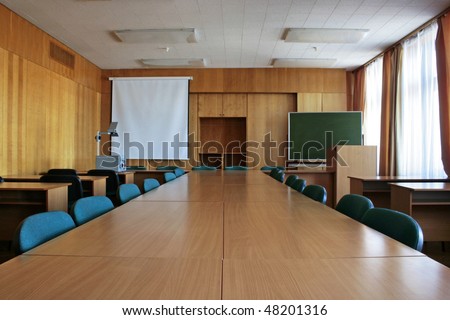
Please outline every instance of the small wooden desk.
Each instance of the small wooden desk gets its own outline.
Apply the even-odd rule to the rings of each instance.
[[[85,195],[91,196],[92,195],[97,196],[106,195],[106,182],[107,176],[93,176],[81,175],[77,177],[79,177],[82,183]],[[10,182],[39,182],[42,175],[13,175],[9,176],[4,176],[5,181]]]
[[[29,215],[41,212],[56,210],[67,211],[68,196],[67,191],[68,183],[51,183],[29,182],[4,182],[0,184],[0,206],[1,210],[0,219],[0,240],[4,240],[8,241],[12,240],[15,229],[20,222]]]
[[[424,240],[429,241],[450,241],[450,183],[435,182],[433,183],[423,183],[417,182],[415,183],[391,183],[391,208],[411,215],[420,225],[424,234]]]
[[[119,180],[121,184],[128,184],[135,183],[135,171],[121,171],[123,172],[118,172]]]
[[[350,182],[350,193],[363,195],[369,198],[376,207],[381,207],[390,208],[391,202],[391,193],[390,183],[417,182],[448,182],[450,181],[447,177],[429,178],[424,177],[390,176],[349,176]]]

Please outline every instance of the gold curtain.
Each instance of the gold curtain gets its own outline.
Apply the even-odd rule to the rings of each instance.
[[[398,96],[398,91],[400,72],[401,46],[398,46],[384,53],[383,66],[383,75],[381,117],[380,150],[380,156],[379,175],[384,176],[397,174],[396,165],[396,139],[395,135],[396,117],[396,111],[399,97]]]
[[[354,82],[353,101],[352,110],[355,111],[364,111],[365,101],[365,67],[361,67],[363,68],[360,68],[354,72]]]
[[[445,15],[438,20],[438,33],[436,41],[437,70],[438,74],[439,103],[440,105],[440,119],[441,141],[442,159],[445,171],[448,176],[450,176],[450,96],[449,94],[450,86],[450,19],[447,15]]]

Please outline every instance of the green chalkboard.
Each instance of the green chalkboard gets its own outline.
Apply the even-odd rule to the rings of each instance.
[[[338,145],[362,145],[362,116],[361,112],[292,112],[288,114],[289,134],[288,138],[289,142],[289,160],[302,160],[313,161],[326,159],[326,150],[334,147]]]

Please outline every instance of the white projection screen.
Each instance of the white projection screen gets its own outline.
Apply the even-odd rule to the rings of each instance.
[[[190,77],[150,78],[112,78],[112,121],[118,121],[117,132],[119,136],[112,138],[111,153],[120,155],[125,159],[184,160],[188,159],[189,82]]]

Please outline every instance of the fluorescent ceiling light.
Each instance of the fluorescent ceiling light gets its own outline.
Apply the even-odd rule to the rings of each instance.
[[[122,42],[133,43],[187,43],[193,43],[197,42],[197,37],[196,33],[195,28],[186,28],[182,29],[147,29],[125,30],[121,30],[113,31],[116,35]]]
[[[183,59],[144,59],[140,60],[143,65],[147,67],[161,68],[162,67],[204,67],[205,65],[205,60],[203,59],[192,59],[187,58]]]
[[[285,42],[292,42],[315,43],[356,43],[363,39],[369,30],[367,29],[342,29],[300,28],[292,28],[287,30],[285,38]]]
[[[287,68],[291,67],[300,68],[327,68],[331,67],[335,64],[337,60],[335,59],[274,59],[272,63],[273,67]]]

